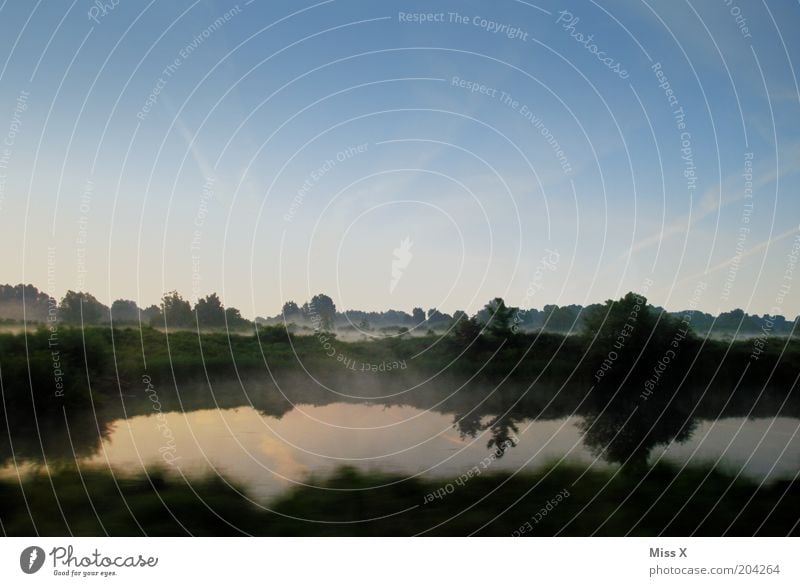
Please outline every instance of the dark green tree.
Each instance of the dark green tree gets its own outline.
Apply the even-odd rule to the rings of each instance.
[[[284,303],[282,309],[281,313],[284,319],[288,321],[302,317],[302,312],[299,306],[293,301],[291,300]]]
[[[469,318],[465,311],[461,310],[456,310],[453,314],[449,324],[451,328],[457,325],[461,321]]]
[[[154,320],[158,319],[160,315],[160,310],[159,306],[155,305],[151,305],[141,311],[141,319],[143,323],[152,324]]]
[[[432,308],[428,310],[427,320],[429,325],[433,327],[449,324],[452,319],[450,315],[440,312],[437,308]]]
[[[198,300],[195,306],[194,310],[196,314],[197,321],[201,327],[225,327],[225,310],[221,301],[216,293],[212,293]]]
[[[579,325],[578,319],[579,311],[579,306],[566,306],[550,305],[544,305],[543,312],[543,317],[544,321],[543,326],[546,331],[562,333],[570,332],[578,329]]]
[[[507,337],[511,332],[514,309],[507,307],[503,299],[498,297],[490,301],[484,308],[486,331],[491,335],[497,337]]]
[[[336,313],[336,307],[332,299],[328,296],[324,294],[316,294],[308,303],[304,305],[304,312],[313,323],[315,329],[320,329],[328,331],[333,329]]]
[[[194,316],[189,302],[183,299],[178,292],[173,290],[167,293],[163,296],[159,313],[152,321],[153,325],[165,325],[168,327],[190,327],[195,325]]]
[[[233,307],[225,308],[225,320],[229,329],[243,329],[252,325],[251,322],[243,317],[238,309]]]
[[[139,320],[139,309],[136,303],[132,300],[118,299],[113,302],[111,308],[111,315],[114,322],[135,322]]]
[[[453,317],[451,329],[451,335],[457,346],[464,348],[470,345],[480,336],[482,328],[480,324],[475,317],[469,317],[464,311],[456,311]]]
[[[38,321],[45,322],[48,318],[51,305],[49,296],[32,285],[19,284],[14,286],[10,285],[0,285],[0,318],[18,320]]]
[[[604,304],[594,306],[587,311],[584,321],[585,334],[596,338],[596,346],[601,349],[610,350],[617,344],[617,351],[622,347],[641,346],[649,336],[657,318],[648,306],[646,297],[633,292],[628,292],[624,297],[616,301],[608,299]]]
[[[104,317],[108,316],[108,307],[99,302],[92,294],[69,290],[61,300],[59,308],[59,316],[62,321],[69,324],[84,324],[84,325],[100,323]]]

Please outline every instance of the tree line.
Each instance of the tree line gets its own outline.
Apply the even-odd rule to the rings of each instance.
[[[192,303],[175,290],[165,293],[159,303],[141,309],[135,301],[117,298],[109,307],[87,292],[68,291],[58,302],[31,284],[0,285],[0,321],[11,323],[26,321],[45,323],[55,310],[58,321],[67,324],[95,325],[112,323],[121,325],[140,324],[155,326],[243,329],[252,328],[254,323],[261,325],[293,324],[310,329],[367,331],[376,330],[447,330],[456,327],[464,334],[491,322],[490,329],[505,328],[510,332],[541,331],[566,334],[571,333],[579,334],[591,329],[592,316],[602,312],[612,301],[584,306],[573,304],[561,306],[549,303],[541,309],[511,307],[501,298],[494,298],[472,317],[462,310],[449,314],[433,308],[414,307],[410,313],[394,309],[381,312],[356,310],[339,311],[330,296],[320,293],[301,305],[290,299],[284,303],[280,313],[271,317],[257,317],[252,321],[243,317],[236,307],[225,307],[217,293],[208,294]],[[783,316],[755,315],[736,309],[715,316],[699,311],[666,312],[663,308],[655,307],[655,311],[670,317],[687,321],[691,330],[698,335],[714,334],[719,335],[794,335],[797,319],[789,320]]]
[[[192,304],[176,291],[171,291],[164,294],[159,304],[142,308],[134,301],[126,299],[116,299],[109,308],[90,293],[69,290],[58,302],[32,285],[15,285],[0,285],[0,319],[11,323],[25,320],[36,323],[57,322],[72,325],[129,324],[176,327],[194,327],[198,325],[208,328],[227,328],[241,329],[251,327],[252,322],[244,318],[236,307],[225,307],[216,293],[211,293]]]

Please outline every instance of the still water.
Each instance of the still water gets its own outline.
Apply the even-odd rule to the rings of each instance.
[[[317,485],[321,479],[337,467],[348,465],[366,471],[394,472],[406,476],[455,477],[480,463],[494,451],[486,446],[491,436],[488,430],[479,431],[474,437],[464,436],[454,427],[454,415],[408,406],[388,406],[377,404],[335,403],[322,406],[298,405],[280,417],[266,415],[250,407],[211,409],[143,415],[114,420],[94,454],[80,458],[81,465],[109,466],[122,473],[136,473],[156,464],[186,475],[219,474],[244,487],[256,499],[265,500],[297,484]],[[649,463],[662,459],[679,465],[716,463],[725,469],[759,481],[793,477],[800,468],[800,419],[785,417],[751,419],[740,417],[710,421],[698,420],[686,442],[661,444],[649,451]],[[515,471],[564,459],[588,467],[616,466],[585,446],[579,415],[556,419],[523,419],[515,422],[517,430],[512,436],[518,444],[507,450],[501,458],[491,459],[490,470]]]

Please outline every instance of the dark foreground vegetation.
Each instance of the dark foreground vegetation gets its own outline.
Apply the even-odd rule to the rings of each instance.
[[[298,487],[265,506],[248,501],[240,490],[219,478],[189,480],[153,470],[148,477],[127,477],[96,470],[60,470],[48,476],[41,472],[20,484],[16,479],[0,481],[0,524],[5,535],[80,536],[112,535],[209,536],[244,535],[290,536],[477,535],[505,536],[672,535],[786,536],[798,534],[800,483],[784,481],[761,487],[723,472],[697,467],[682,470],[661,464],[644,473],[587,470],[569,464],[514,475],[496,474],[476,476],[457,486],[454,480],[405,479],[388,475],[364,474],[345,467],[318,484],[318,488]],[[429,498],[438,491],[443,498]]]

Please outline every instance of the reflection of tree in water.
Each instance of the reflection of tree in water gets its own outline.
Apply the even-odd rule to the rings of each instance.
[[[453,426],[464,439],[487,435],[487,448],[501,456],[515,444],[518,423],[528,420],[554,420],[575,416],[584,418],[579,426],[586,446],[610,462],[624,463],[631,468],[646,465],[650,453],[655,446],[688,440],[696,426],[696,420],[715,420],[721,417],[772,417],[779,413],[789,417],[800,417],[800,401],[790,388],[769,388],[756,396],[745,388],[734,392],[723,389],[701,395],[701,387],[683,386],[670,404],[675,387],[663,383],[646,401],[640,397],[641,386],[628,385],[617,393],[614,385],[598,385],[586,396],[587,387],[577,384],[557,392],[549,387],[526,393],[522,387],[487,396],[487,389],[477,385],[459,394],[457,401],[440,402],[447,388],[433,386],[415,394],[387,400],[349,401],[356,404],[406,406],[454,415]],[[154,415],[153,403],[141,390],[124,396],[124,407],[110,401],[97,411],[77,406],[68,408],[69,434],[61,411],[39,413],[37,426],[30,406],[7,407],[5,415],[0,405],[0,465],[12,465],[14,455],[18,461],[67,460],[89,457],[98,453],[104,439],[110,437],[114,421],[129,417]],[[304,385],[290,379],[278,389],[260,380],[247,383],[246,393],[237,380],[214,382],[212,389],[205,383],[180,387],[180,400],[174,387],[158,383],[158,399],[164,413],[217,408],[227,409],[250,405],[265,417],[280,418],[298,405],[325,405],[341,402],[342,398],[312,385]]]
[[[694,401],[678,397],[670,403],[668,393],[652,396],[647,400],[642,400],[639,395],[627,389],[622,389],[612,401],[604,404],[600,401],[593,401],[589,411],[578,426],[584,434],[584,443],[589,449],[609,462],[623,464],[627,467],[634,469],[646,466],[651,450],[658,445],[666,445],[672,442],[684,442],[690,438],[697,425],[697,420],[690,416]]]
[[[623,464],[633,469],[646,466],[650,451],[657,445],[687,441],[696,425],[694,417],[690,416],[698,398],[689,386],[677,387],[681,384],[676,375],[680,369],[680,359],[688,367],[686,351],[680,353],[681,343],[692,344],[692,335],[684,323],[649,306],[645,297],[632,292],[617,301],[609,300],[588,310],[585,322],[586,334],[593,336],[592,357],[595,385],[587,400],[587,408],[580,413],[584,418],[579,427],[584,433],[584,443],[595,453],[610,462]],[[642,394],[643,384],[652,374],[652,367],[671,355],[671,370],[662,369],[658,374],[659,386],[652,392]]]
[[[99,416],[97,422],[91,411],[66,417],[60,413],[41,415],[35,421],[33,416],[9,418],[8,426],[4,417],[0,418],[0,466],[31,461],[37,463],[47,460],[51,462],[58,461],[73,462],[78,459],[92,456],[99,451],[102,441],[110,437],[113,430],[112,420],[104,420]]]
[[[517,445],[516,435],[518,431],[515,418],[509,415],[501,417],[497,415],[484,424],[484,417],[475,410],[467,414],[455,416],[453,425],[459,432],[461,438],[474,438],[481,432],[488,430],[491,436],[487,443],[487,448],[495,450],[498,458],[503,456],[508,448]]]
[[[458,431],[462,440],[468,438],[475,438],[479,432],[483,431],[485,428],[482,421],[483,417],[476,409],[466,414],[456,414],[454,417],[453,425]]]
[[[509,447],[516,446],[518,429],[513,418],[510,416],[500,418],[496,418],[490,425],[490,429],[492,436],[486,447],[490,449],[494,448],[498,458],[503,456]]]
[[[571,411],[562,415],[578,414],[583,416],[578,426],[583,433],[584,444],[594,453],[609,462],[622,464],[631,469],[645,466],[653,447],[688,440],[697,426],[697,419],[690,414],[697,401],[694,393],[683,391],[670,402],[673,391],[666,388],[643,401],[637,390],[623,387],[612,400],[613,392],[596,392],[585,400],[580,412]],[[462,438],[474,438],[486,431],[491,435],[486,448],[497,450],[499,458],[508,448],[516,445],[517,423],[525,419],[536,418],[540,413],[515,412],[504,416],[490,416],[475,409],[469,412],[456,414],[453,424]]]

